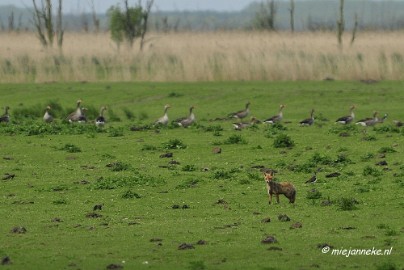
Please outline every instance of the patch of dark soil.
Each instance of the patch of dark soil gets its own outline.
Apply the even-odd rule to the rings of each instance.
[[[268,236],[262,240],[261,243],[266,244],[270,244],[279,242],[277,240],[274,236]]]
[[[356,229],[356,227],[350,226],[346,226],[344,227],[340,227],[340,229],[347,230],[352,230]]]
[[[266,250],[275,251],[282,251],[283,249],[279,247],[273,246],[271,247],[270,247]]]
[[[15,226],[17,227],[13,227],[11,230],[11,233],[21,234],[25,234],[27,231],[25,227],[21,226]]]
[[[379,80],[371,79],[362,79],[359,81],[365,84],[374,84],[379,82]]]
[[[123,266],[118,264],[110,264],[105,268],[109,270],[119,269],[123,269]]]
[[[389,164],[384,160],[381,161],[376,163],[375,165],[380,166],[386,166]]]
[[[21,205],[34,204],[34,202],[32,201],[26,201],[20,200],[18,201],[13,201],[12,204],[20,204]]]
[[[8,265],[12,264],[11,260],[9,256],[4,256],[6,257],[3,257],[1,261],[1,265]]]
[[[323,206],[328,206],[332,205],[332,201],[328,200],[323,200],[320,205]]]
[[[54,218],[50,221],[57,223],[59,223],[63,221],[59,218],[57,217],[55,218]]]
[[[103,204],[98,204],[93,207],[93,211],[100,210],[102,210]]]
[[[74,184],[81,184],[84,185],[89,184],[91,183],[87,180],[83,179],[84,180],[76,181],[75,180]]]
[[[130,222],[129,221],[128,225],[138,225],[141,223],[134,221]]]
[[[348,137],[351,135],[347,132],[342,132],[338,135],[341,137]]]
[[[200,239],[202,240],[197,241],[197,243],[195,244],[200,245],[206,245],[207,243],[207,241]]]
[[[281,214],[278,216],[278,220],[282,222],[287,222],[291,220],[286,214]]]
[[[290,229],[293,229],[302,228],[302,223],[298,222],[295,223],[290,226]]]
[[[220,199],[214,204],[227,205],[228,204],[224,199]]]
[[[238,222],[236,222],[232,224],[228,224],[221,226],[217,226],[213,228],[217,229],[221,229],[234,228],[239,226],[241,224]]]
[[[369,235],[361,237],[363,239],[374,239],[377,237],[372,235],[370,235],[372,236]]]
[[[3,177],[2,176],[2,180],[9,180],[12,179],[10,180],[14,179],[15,175],[16,174],[5,173]]]
[[[88,218],[98,218],[102,217],[102,215],[94,212],[89,212],[91,213],[87,213],[86,216]]]
[[[9,156],[4,156],[3,159],[6,160],[13,160],[13,157]]]
[[[268,218],[265,218],[260,221],[263,223],[267,223],[271,222],[271,220],[268,216]]]
[[[183,243],[178,246],[178,250],[194,249],[195,247],[191,244],[185,243]]]
[[[160,238],[153,238],[149,240],[151,241],[149,242],[160,242],[164,241]]]
[[[162,154],[158,157],[163,158],[172,158],[173,157],[173,153],[172,152],[168,152],[164,154]]]
[[[212,153],[217,154],[218,154],[222,153],[222,149],[219,147],[215,147],[212,149]]]
[[[175,165],[180,165],[180,162],[173,160],[172,160],[168,162],[170,163],[168,164]]]
[[[329,178],[337,177],[341,175],[342,174],[338,172],[334,172],[329,174],[328,174],[324,177]]]

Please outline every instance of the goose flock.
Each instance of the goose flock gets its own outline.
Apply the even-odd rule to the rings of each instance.
[[[236,119],[239,121],[232,123],[235,130],[241,130],[260,123],[269,124],[274,124],[282,122],[283,118],[283,111],[286,105],[280,104],[278,113],[262,121],[259,120],[255,117],[251,117],[249,122],[243,122],[241,121],[250,115],[250,107],[251,103],[248,101],[245,105],[244,109],[229,114],[224,118],[217,118],[212,121]],[[87,108],[82,107],[82,101],[80,98],[76,103],[76,109],[67,116],[65,120],[71,123],[87,123],[87,119],[86,114]],[[190,105],[188,115],[177,119],[171,122],[175,125],[186,128],[192,125],[196,120],[194,112],[195,107]],[[389,114],[385,114],[382,118],[378,118],[379,112],[374,110],[372,117],[364,118],[356,122],[354,124],[366,127],[375,125],[379,123],[383,123]],[[349,114],[338,118],[335,123],[346,125],[354,122],[355,118],[355,112],[356,106],[352,105],[349,110]],[[163,115],[154,122],[154,125],[159,126],[165,126],[169,124],[170,120],[168,115],[168,111],[171,107],[168,103],[164,107]],[[105,125],[106,121],[104,114],[107,109],[107,106],[101,106],[98,117],[94,120],[94,124],[98,127],[102,127]],[[309,118],[303,119],[298,123],[302,126],[311,126],[314,124],[315,120],[314,114],[315,110],[311,109]],[[43,117],[43,121],[47,123],[53,122],[54,118],[51,113],[51,107],[47,105]],[[9,106],[4,106],[4,114],[0,116],[0,122],[6,123],[10,122]],[[404,125],[404,121],[393,120],[393,122],[398,128]]]

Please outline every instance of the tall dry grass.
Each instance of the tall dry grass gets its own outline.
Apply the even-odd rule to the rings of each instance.
[[[118,50],[107,34],[92,34],[66,33],[62,53],[56,49],[46,50],[41,47],[34,33],[0,33],[0,78],[1,82],[83,81],[204,81],[227,80],[319,80],[329,77],[342,80],[375,79],[400,80],[404,79],[404,52],[402,44],[404,32],[377,32],[359,33],[353,47],[349,45],[349,33],[344,38],[344,47],[342,51],[338,47],[335,33],[326,32],[282,33],[254,32],[213,32],[208,33],[172,33],[168,34],[154,33],[149,34],[149,41],[144,51],[140,52],[136,43],[133,49],[123,46]]]

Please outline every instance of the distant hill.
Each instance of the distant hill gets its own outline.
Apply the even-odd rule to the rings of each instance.
[[[255,15],[260,8],[260,1],[251,4],[241,11],[237,12],[189,11],[178,12],[174,11],[168,12],[161,11],[153,13],[150,17],[150,29],[162,31],[195,31],[208,31],[224,29],[247,29],[251,27]],[[357,13],[360,29],[375,29],[394,30],[404,28],[404,1],[345,0],[345,13],[346,29],[351,30],[354,24],[354,17]],[[335,29],[338,13],[339,1],[308,0],[306,1],[295,1],[295,31]],[[0,6],[0,29],[6,31],[12,28],[16,30],[33,30],[32,10],[28,8],[19,8],[12,6]],[[91,14],[85,13],[81,14],[68,14],[63,17],[65,29],[69,31],[82,31],[86,26],[91,32],[93,28]],[[289,10],[289,1],[275,1],[277,11],[275,21],[275,27],[279,30],[288,30],[290,17]],[[101,25],[101,30],[108,30],[108,19],[106,14],[98,14]]]

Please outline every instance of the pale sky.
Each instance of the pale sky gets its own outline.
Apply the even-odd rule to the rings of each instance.
[[[237,11],[242,9],[251,3],[259,0],[154,0],[154,6],[153,11],[158,11],[156,10],[165,11],[202,10],[229,11]],[[65,13],[74,13],[86,11],[91,11],[91,4],[92,0],[63,0],[63,9]],[[109,7],[118,3],[123,3],[123,0],[93,0],[97,12],[104,13]],[[0,5],[6,5],[11,4],[20,7],[32,7],[32,0],[0,0]],[[129,0],[129,4],[136,4],[139,0]],[[55,7],[58,1],[53,0]],[[36,0],[37,4],[41,2],[41,0]],[[144,4],[146,0],[141,0]]]

